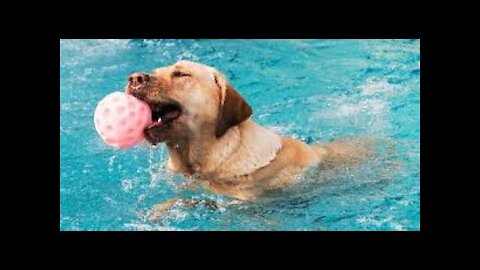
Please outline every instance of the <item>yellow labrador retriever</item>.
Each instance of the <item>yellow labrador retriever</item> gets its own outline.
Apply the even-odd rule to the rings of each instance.
[[[126,87],[126,92],[146,102],[151,106],[153,123],[144,130],[146,139],[152,144],[165,143],[169,152],[168,168],[197,181],[209,190],[241,200],[252,200],[262,195],[265,191],[287,187],[299,181],[306,170],[313,167],[329,168],[338,164],[349,164],[359,162],[368,152],[365,141],[361,140],[345,141],[336,141],[327,145],[310,146],[296,139],[280,136],[267,129],[260,126],[249,118],[252,114],[252,109],[242,96],[230,85],[224,75],[212,67],[189,61],[181,61],[173,65],[156,69],[150,74],[140,72],[132,74]]]

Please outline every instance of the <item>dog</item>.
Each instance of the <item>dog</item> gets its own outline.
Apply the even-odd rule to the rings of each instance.
[[[260,197],[268,191],[286,188],[300,182],[305,171],[312,169],[324,170],[340,165],[356,164],[365,158],[370,152],[368,140],[359,139],[345,140],[336,140],[329,144],[317,144],[310,146],[299,140],[280,136],[254,122],[250,117],[253,112],[249,104],[217,69],[203,64],[190,61],[180,61],[172,65],[159,68],[148,74],[144,72],[137,72],[129,76],[125,91],[148,104],[152,111],[152,124],[145,128],[144,133],[146,140],[153,145],[165,143],[169,151],[168,168],[189,178],[212,192],[226,195],[240,201],[251,201]],[[171,200],[157,208],[163,209],[174,204],[175,200]]]

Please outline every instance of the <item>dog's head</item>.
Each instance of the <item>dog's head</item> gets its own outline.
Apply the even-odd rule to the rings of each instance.
[[[251,108],[235,89],[229,84],[224,75],[212,67],[189,61],[180,61],[173,65],[156,69],[150,74],[141,72],[132,74],[126,88],[126,92],[148,103],[152,111],[153,124],[145,129],[145,137],[150,143],[155,144],[162,142],[172,142],[189,139],[199,135],[221,137],[232,127],[237,125],[248,118],[252,113]]]

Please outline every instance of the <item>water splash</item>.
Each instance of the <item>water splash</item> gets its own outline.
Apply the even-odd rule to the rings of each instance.
[[[116,155],[112,155],[109,159],[108,166],[108,172],[113,172],[113,165],[115,161],[116,157]]]
[[[160,180],[167,175],[166,172],[167,172],[166,161],[168,156],[165,144],[155,145],[150,147],[149,152],[149,156],[148,161],[149,165],[148,168],[148,172],[150,176],[150,187],[153,188],[158,185]]]

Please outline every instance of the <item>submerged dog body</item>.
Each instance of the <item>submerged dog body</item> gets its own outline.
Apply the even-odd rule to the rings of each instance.
[[[327,145],[317,145],[313,147],[292,138],[282,137],[260,126],[249,118],[252,113],[250,106],[227,81],[223,75],[212,67],[189,61],[180,61],[174,65],[157,69],[152,74],[136,73],[130,76],[126,91],[149,104],[153,111],[152,116],[153,124],[145,129],[145,137],[151,144],[166,143],[169,153],[168,168],[195,180],[211,191],[224,194],[240,200],[253,200],[268,190],[284,188],[298,182],[307,169],[320,167],[325,168],[339,164],[355,163],[359,161],[369,152],[364,140],[344,141],[337,141]]]

